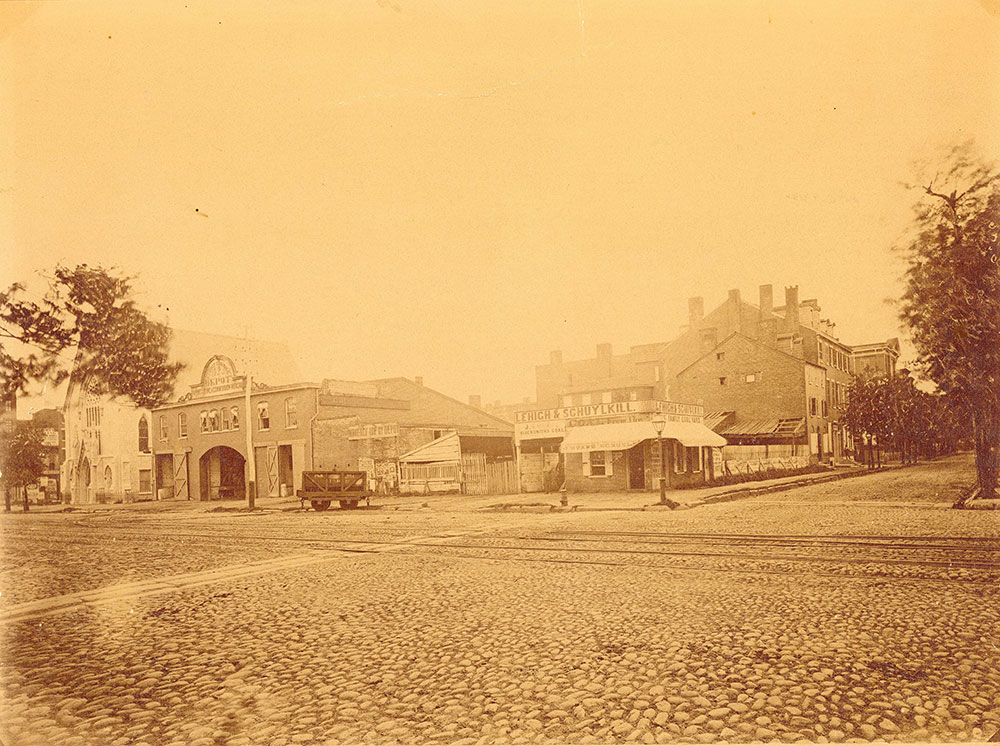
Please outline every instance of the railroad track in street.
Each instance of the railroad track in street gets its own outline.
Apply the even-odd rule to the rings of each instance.
[[[87,606],[97,606],[133,598],[278,571],[291,570],[334,559],[334,552],[357,554],[399,553],[404,554],[429,553],[437,556],[477,560],[632,568],[645,570],[729,573],[765,576],[804,576],[845,580],[950,583],[996,587],[1000,572],[1000,553],[994,540],[971,537],[917,537],[909,536],[821,537],[785,535],[697,534],[634,532],[548,532],[537,535],[504,535],[490,529],[456,530],[379,539],[367,538],[277,535],[269,533],[234,534],[223,530],[168,532],[105,527],[104,536],[73,536],[74,541],[130,539],[145,541],[179,540],[234,544],[277,543],[298,549],[278,558],[120,584],[17,604],[0,611],[0,622],[22,621]],[[937,556],[911,557],[884,556],[897,551],[935,552]],[[964,577],[948,577],[942,573],[959,571]],[[851,548],[861,549],[863,554],[844,552]],[[903,574],[893,574],[889,568],[898,568]],[[925,569],[934,575],[919,574]]]
[[[482,536],[487,530],[441,532],[417,537],[390,539],[282,535],[260,533],[233,535],[224,531],[160,532],[114,529],[114,537],[146,540],[153,539],[216,541],[235,543],[269,542],[296,546],[301,549],[323,549],[350,552],[386,551],[394,547],[443,549],[500,553],[564,554],[585,556],[606,555],[751,561],[846,565],[875,565],[952,570],[1000,571],[1000,542],[972,537],[865,536],[861,537],[805,537],[798,535],[687,534],[677,533],[623,532],[548,532],[540,535]],[[934,551],[938,557],[889,556],[885,553],[920,553]],[[854,547],[866,550],[864,554],[828,553]],[[704,545],[701,549],[665,548],[679,545]],[[796,549],[801,551],[777,553],[771,549]],[[603,543],[607,546],[573,546],[573,545]],[[459,538],[475,540],[458,543]]]

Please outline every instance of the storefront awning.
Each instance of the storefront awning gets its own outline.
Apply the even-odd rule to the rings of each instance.
[[[645,440],[656,440],[658,435],[653,423],[649,421],[641,421],[576,427],[569,430],[561,445],[561,452],[566,453],[578,453],[594,451],[626,450]],[[675,439],[685,446],[711,446],[720,447],[726,445],[726,440],[699,423],[666,422],[662,434],[663,439]]]

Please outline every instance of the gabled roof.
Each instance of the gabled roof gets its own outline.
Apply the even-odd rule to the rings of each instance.
[[[770,345],[766,344],[739,332],[733,332],[710,350],[701,355],[689,364],[676,373],[679,376],[702,360],[713,354],[722,347],[730,343],[733,339],[738,337],[775,354],[783,356],[803,365],[814,365],[807,361]]]
[[[455,429],[462,435],[513,434],[513,425],[505,420],[403,377],[378,379],[367,382],[376,385],[380,398],[410,401],[410,409],[393,411],[392,419],[402,425],[435,425]]]

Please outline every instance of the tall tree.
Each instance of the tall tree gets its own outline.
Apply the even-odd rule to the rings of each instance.
[[[37,483],[44,472],[44,430],[31,421],[21,421],[16,423],[10,432],[0,439],[0,473],[5,495],[5,511],[10,512],[10,489],[23,495],[23,509],[26,513],[29,509],[27,487]]]
[[[31,381],[57,385],[72,372],[82,380],[92,377],[100,381],[111,395],[128,397],[141,407],[152,408],[168,400],[180,365],[169,363],[167,348],[170,332],[167,326],[150,320],[132,301],[132,278],[98,266],[79,265],[73,268],[58,266],[49,279],[49,287],[43,298],[32,296],[20,282],[0,293],[0,393],[25,393]]]
[[[916,207],[915,230],[903,248],[908,259],[907,286],[901,302],[901,318],[910,326],[919,362],[927,376],[945,393],[960,400],[972,415],[978,484],[984,497],[996,497],[1000,432],[1000,242],[1000,171],[978,158],[969,144],[954,149],[944,170],[921,184],[923,197]]]

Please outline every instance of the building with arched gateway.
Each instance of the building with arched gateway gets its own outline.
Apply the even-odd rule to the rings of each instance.
[[[153,449],[158,435],[153,413],[124,398],[109,396],[99,382],[71,376],[64,403],[66,457],[61,470],[63,499],[76,504],[127,502],[157,498]],[[254,372],[254,379],[262,381],[298,380],[298,366],[286,344],[173,329],[169,345],[169,359],[183,364],[175,384],[172,400],[188,392],[192,385],[201,384],[207,362],[220,356]]]

